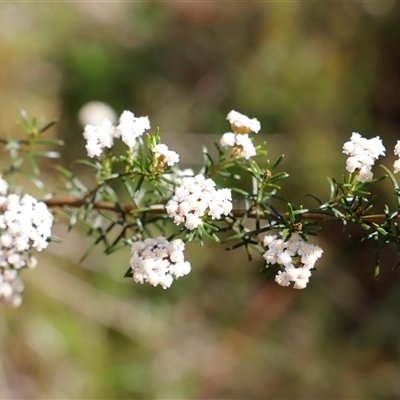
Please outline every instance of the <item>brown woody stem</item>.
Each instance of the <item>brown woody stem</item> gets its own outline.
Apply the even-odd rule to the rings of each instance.
[[[88,202],[80,198],[68,197],[59,197],[50,199],[45,202],[48,207],[61,207],[65,206],[74,207],[79,207]],[[106,201],[101,201],[93,203],[93,208],[117,212],[120,212],[121,209],[128,213],[134,213],[132,212],[138,208],[133,205],[121,205],[118,208],[114,203]],[[365,223],[381,223],[387,220],[385,214],[375,214],[371,215],[361,216],[360,219]],[[331,217],[324,214],[316,213],[301,213],[302,219],[313,220],[320,220],[322,221]],[[165,206],[161,204],[150,206],[145,212],[155,214],[165,214]],[[246,214],[246,210],[238,209],[232,211],[233,216],[239,218]],[[392,219],[393,222],[400,222],[400,216]],[[255,218],[256,214],[253,212],[248,215],[249,218]],[[265,219],[266,215],[259,215],[260,219]],[[283,217],[287,216],[286,212]]]

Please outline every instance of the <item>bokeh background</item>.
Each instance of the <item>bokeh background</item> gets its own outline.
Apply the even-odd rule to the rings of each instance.
[[[262,129],[256,140],[267,141],[268,157],[273,160],[285,153],[283,169],[292,176],[284,183],[283,194],[298,205],[315,205],[302,194],[309,191],[325,199],[328,194],[328,175],[341,179],[346,161],[340,149],[354,130],[367,137],[381,136],[388,151],[383,163],[389,168],[395,160],[391,150],[400,136],[400,5],[395,1],[364,1],[352,2],[221,2],[217,1],[141,2],[9,2],[0,4],[0,132],[17,134],[18,109],[24,108],[29,114],[60,121],[48,134],[66,140],[62,163],[68,167],[75,158],[86,156],[78,114],[89,101],[102,101],[119,113],[126,109],[149,117],[153,127],[160,126],[163,140],[180,153],[183,167],[199,168],[202,142],[210,145],[229,129],[225,117],[232,108],[261,121]],[[33,271],[26,271],[22,276],[26,283],[23,305],[18,309],[0,311],[0,397],[6,399],[81,398],[150,399],[212,398],[353,399],[400,399],[400,292],[399,273],[390,271],[398,256],[392,248],[383,253],[381,279],[374,281],[373,243],[359,241],[360,231],[354,230],[352,244],[343,236],[340,225],[325,226],[317,242],[325,251],[306,291],[295,291],[264,280],[260,272],[263,262],[259,257],[249,263],[242,251],[227,252],[220,246],[208,243],[203,249],[189,243],[186,253],[193,269],[190,275],[175,282],[170,290],[142,286],[122,277],[128,267],[129,249],[106,257],[99,246],[81,265],[78,261],[92,241],[79,228],[69,233],[61,223],[54,230],[65,243],[52,245],[39,256],[40,265]],[[380,184],[381,204],[397,205],[389,181]],[[45,168],[50,189],[62,186],[55,174]],[[377,166],[376,175],[384,173]]]

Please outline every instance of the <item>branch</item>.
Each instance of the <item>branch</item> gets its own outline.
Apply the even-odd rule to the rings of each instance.
[[[89,203],[85,200],[80,198],[70,197],[60,197],[58,198],[53,198],[45,201],[45,204],[49,207],[62,207],[66,206],[73,207],[78,207]],[[139,210],[136,206],[132,205],[123,204],[117,207],[114,202],[104,201],[101,201],[93,203],[93,208],[118,212],[122,210],[129,214],[133,214],[135,210]],[[365,223],[382,223],[386,221],[386,217],[385,214],[374,214],[370,215],[362,216],[359,218]],[[308,213],[306,212],[301,214],[302,219],[313,220],[319,220],[323,221],[332,217],[325,214],[313,213]],[[151,206],[146,209],[140,208],[140,212],[145,211],[152,214],[165,214],[165,205],[161,204],[157,204]],[[247,211],[242,209],[236,209],[231,212],[236,218],[243,217]],[[256,218],[256,213],[252,212],[248,214],[248,218]],[[400,222],[400,216],[392,218],[391,221],[396,222]],[[259,218],[266,219],[267,215],[259,215]],[[284,213],[283,216],[287,217],[288,213]]]

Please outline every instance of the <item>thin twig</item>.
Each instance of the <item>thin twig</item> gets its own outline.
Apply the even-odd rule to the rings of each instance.
[[[45,202],[48,207],[80,207],[88,202],[84,199],[72,197],[59,197],[50,199]],[[139,211],[137,207],[133,205],[123,204],[118,206],[113,203],[114,202],[104,201],[93,202],[93,208],[118,212],[122,209],[127,213],[134,213],[135,209]],[[382,223],[386,221],[386,214],[374,214],[372,215],[360,216],[360,220],[365,223]],[[333,217],[326,214],[322,214],[314,212],[306,212],[301,214],[302,220],[322,220],[330,219]],[[144,210],[148,213],[155,214],[163,214],[166,212],[165,205],[161,204],[153,205],[140,210]],[[237,218],[243,217],[248,211],[241,209],[235,209],[230,213]],[[247,213],[248,218],[256,218],[256,212]],[[273,218],[273,216],[259,214],[260,219],[265,219],[268,217]],[[390,219],[394,222],[400,222],[400,216]],[[287,213],[283,213],[283,217],[287,217]]]

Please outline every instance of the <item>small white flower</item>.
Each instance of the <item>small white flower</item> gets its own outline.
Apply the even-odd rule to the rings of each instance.
[[[284,266],[287,266],[292,264],[292,258],[289,252],[288,251],[284,251],[278,255],[277,258],[277,263]]]
[[[276,276],[275,279],[275,280],[278,284],[282,286],[286,286],[286,287],[290,285],[291,281],[290,277],[287,272],[283,271],[279,271]]]
[[[129,111],[124,111],[121,115],[119,120],[119,124],[116,128],[115,137],[121,137],[122,141],[130,148],[133,148],[136,144],[136,140],[138,137],[143,135],[145,131],[150,129],[150,123],[148,117],[135,117],[133,113]]]
[[[358,158],[359,157],[351,156],[353,157],[349,157],[346,162],[346,168],[348,172],[353,173],[356,169],[360,169],[361,168],[361,164]]]
[[[346,163],[346,168],[348,172],[353,173],[357,170],[359,172],[358,177],[358,182],[364,182],[372,179],[373,175],[371,168],[380,155],[385,155],[385,148],[382,143],[381,139],[377,137],[370,139],[363,138],[360,134],[353,132],[349,142],[344,143],[343,148],[343,152],[349,156]]]
[[[163,162],[169,166],[173,166],[175,163],[179,162],[179,156],[176,152],[169,150],[167,145],[163,144],[157,144],[154,148],[153,150],[156,156],[156,158]]]
[[[113,144],[113,141],[115,133],[115,129],[112,123],[108,119],[104,119],[102,123],[96,126],[92,125],[86,125],[84,129],[83,135],[87,142],[86,147],[88,155],[91,158],[100,156],[104,147],[111,148]]]
[[[398,141],[397,142],[394,149],[394,154],[398,156],[400,156],[400,140]]]
[[[251,139],[250,138],[247,134],[238,134],[240,135],[236,135],[236,146],[240,148],[241,150],[241,155],[246,159],[248,159],[256,155],[256,151]]]
[[[395,161],[393,166],[394,168],[394,173],[398,173],[400,170],[400,159],[399,159]]]
[[[364,167],[360,169],[358,180],[361,182],[365,182],[372,179],[373,178],[373,174],[370,168],[364,168]]]
[[[321,257],[323,250],[319,247],[311,244],[304,241],[299,234],[293,233],[285,243],[284,239],[278,239],[276,235],[268,235],[264,237],[263,242],[267,249],[263,256],[267,264],[271,265],[278,264],[284,267],[284,270],[279,271],[274,280],[281,286],[289,286],[292,281],[295,289],[301,289],[305,288],[311,275],[311,269],[314,268],[315,262]]]
[[[261,128],[260,122],[256,118],[251,119],[248,117],[236,111],[233,110],[227,114],[227,119],[231,124],[232,128],[235,133],[249,133],[251,132],[258,133]]]
[[[87,151],[88,157],[92,158],[95,157],[99,157],[102,153],[102,148],[100,144],[95,142],[87,142],[86,146],[85,146]]]
[[[142,242],[134,242],[131,249],[132,253],[130,264],[135,282],[143,284],[147,282],[154,286],[160,285],[165,289],[169,288],[172,284],[173,280],[188,274],[191,270],[190,263],[184,260],[183,253],[185,246],[181,239],[176,239],[170,242],[164,237],[161,236],[154,239],[149,238]]]
[[[228,147],[232,147],[235,145],[236,141],[236,135],[233,133],[229,132],[227,133],[226,133],[221,137],[220,142],[221,146],[225,147],[230,146]]]
[[[399,157],[394,163],[393,167],[394,169],[394,173],[398,173],[400,170],[400,139],[396,144],[394,150],[394,154]]]
[[[114,134],[114,125],[109,120],[105,119],[98,127],[97,129],[98,137],[98,141],[101,147],[104,148],[104,147],[111,148],[113,144]]]
[[[36,260],[27,252],[34,248],[40,251],[48,246],[48,240],[51,235],[51,230],[53,222],[53,215],[49,212],[45,203],[39,202],[30,195],[25,195],[21,198],[15,194],[9,194],[5,199],[3,205],[3,215],[0,215],[0,266],[15,269],[19,269],[26,266],[31,267],[36,264]]]
[[[277,236],[275,235],[268,235],[264,236],[263,240],[263,244],[265,247],[269,246],[272,242],[276,240]]]
[[[121,138],[126,145],[132,149],[135,147],[137,137],[141,136],[146,130],[150,129],[150,123],[148,117],[135,117],[133,113],[129,111],[124,111],[119,118],[119,123],[117,127],[108,119],[106,117],[99,125],[86,125],[84,129],[83,135],[87,142],[86,147],[89,158],[97,157],[101,155],[104,148],[112,148],[115,138]]]
[[[236,134],[229,132],[223,135],[220,141],[221,147],[233,147],[239,153],[242,158],[248,159],[256,155],[256,150],[251,139],[248,134]]]

